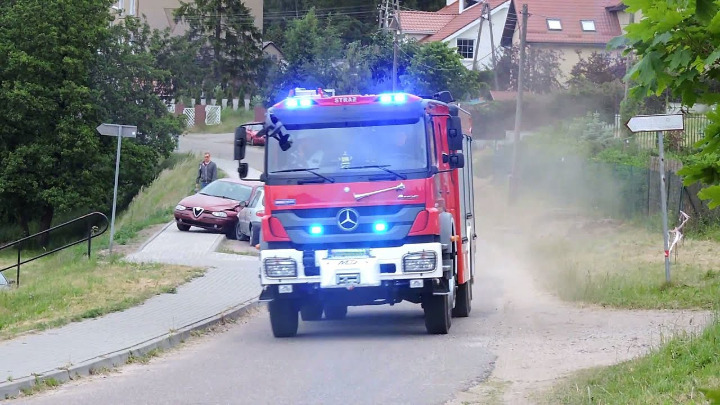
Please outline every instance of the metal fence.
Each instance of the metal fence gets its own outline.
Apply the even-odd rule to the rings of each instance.
[[[576,156],[559,156],[526,149],[521,147],[519,153],[519,174],[518,191],[530,195],[544,195],[559,207],[572,207],[584,209],[616,219],[628,219],[653,216],[661,213],[660,184],[660,173],[652,168],[643,168],[625,165],[590,161]],[[666,173],[666,188],[668,199],[668,213],[671,218],[677,218],[681,209],[695,218],[718,218],[720,214],[719,210],[711,211],[706,204],[697,197],[697,193],[700,189],[700,185],[684,186],[681,177],[669,169]],[[512,146],[499,149],[495,154],[493,163],[494,179],[502,181],[509,176]]]

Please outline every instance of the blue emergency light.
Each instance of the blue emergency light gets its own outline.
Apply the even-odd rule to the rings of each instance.
[[[376,233],[382,233],[388,230],[388,226],[387,222],[383,221],[375,221],[373,225],[373,231]]]
[[[407,95],[404,93],[387,93],[385,94],[381,94],[379,99],[380,103],[385,104],[399,104],[407,102]]]
[[[322,225],[319,225],[315,224],[317,225],[311,225],[309,229],[310,234],[313,235],[319,235],[323,234],[323,229]]]

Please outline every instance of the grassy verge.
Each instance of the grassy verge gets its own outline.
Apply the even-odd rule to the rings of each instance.
[[[236,127],[240,125],[254,120],[254,111],[246,111],[243,109],[239,109],[235,111],[230,108],[226,108],[222,110],[221,117],[221,124],[209,126],[202,123],[196,125],[188,130],[191,133],[230,133],[234,132]]]
[[[116,230],[115,241],[119,244],[124,244],[134,239],[139,231],[153,225],[165,223],[172,219],[174,207],[182,198],[193,193],[195,176],[196,177],[198,157],[191,154],[181,154],[173,167],[162,171],[156,180],[152,183],[150,187],[141,189],[129,206],[116,221]]]
[[[549,238],[538,240],[532,245],[532,252],[544,260],[539,261],[546,286],[554,290],[561,298],[572,301],[581,301],[622,308],[664,309],[716,308],[719,302],[718,293],[720,289],[720,267],[717,260],[720,243],[710,240],[685,240],[671,259],[671,281],[667,284],[665,276],[662,233],[653,233],[630,225],[616,224],[599,221],[590,221],[581,226],[582,229],[571,230],[566,238]]]
[[[157,294],[175,292],[178,286],[203,274],[203,270],[182,266],[124,262],[118,254],[109,257],[97,255],[99,251],[107,249],[109,238],[107,234],[93,241],[94,254],[89,260],[86,255],[86,245],[80,245],[54,254],[22,266],[20,288],[0,292],[0,339],[12,338],[25,332],[60,326],[70,322],[95,317],[134,306]],[[116,220],[116,242],[121,243],[130,242],[139,237],[139,232],[149,226],[168,222],[172,217],[172,209],[178,201],[192,190],[196,157],[182,154],[173,167],[162,172],[154,183],[140,192],[125,211]],[[15,251],[0,255],[0,264],[10,264],[16,260]],[[4,275],[9,279],[14,279],[15,271],[7,270]],[[32,252],[23,252],[23,258],[31,258]]]
[[[714,397],[719,399],[717,391],[720,387],[720,359],[718,355],[718,347],[720,339],[720,323],[716,322],[697,337],[688,336],[675,338],[666,343],[662,348],[645,357],[602,369],[595,369],[582,372],[553,388],[546,398],[547,403],[559,404],[704,404],[708,398],[701,391],[708,390],[715,391]]]

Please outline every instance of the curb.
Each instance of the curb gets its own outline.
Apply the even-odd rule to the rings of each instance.
[[[160,235],[169,227],[176,222],[174,221],[170,221],[158,231],[143,243],[137,250],[137,252],[141,252],[145,247]]]
[[[80,376],[93,375],[102,370],[115,368],[125,365],[131,357],[140,357],[155,349],[168,349],[182,343],[197,331],[205,330],[217,325],[223,324],[229,320],[235,320],[255,309],[265,305],[255,298],[237,305],[215,315],[186,325],[173,332],[161,335],[129,347],[105,354],[65,367],[61,367],[56,369],[11,381],[0,382],[0,401],[17,396],[24,389],[30,389],[46,380],[53,380],[59,383],[64,383]]]

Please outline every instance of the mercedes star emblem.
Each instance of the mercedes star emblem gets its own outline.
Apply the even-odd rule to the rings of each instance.
[[[352,231],[358,227],[359,221],[359,215],[357,211],[351,208],[344,208],[339,211],[337,217],[338,226],[345,231]]]

